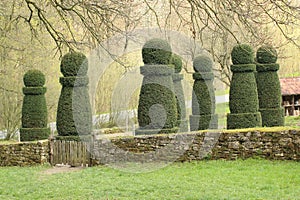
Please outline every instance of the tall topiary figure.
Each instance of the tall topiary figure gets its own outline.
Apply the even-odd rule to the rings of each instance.
[[[254,53],[252,47],[245,44],[241,44],[234,47],[231,54],[233,65],[231,65],[231,70],[233,74],[231,83],[230,88],[229,100],[230,114],[227,115],[227,128],[230,129],[245,128],[261,126],[261,115],[258,109],[258,98],[257,87],[254,73],[256,67],[254,63]]]
[[[192,114],[190,117],[190,130],[192,131],[210,129],[214,129],[218,128],[218,117],[215,113],[215,96],[213,83],[214,79],[214,75],[212,71],[213,62],[210,58],[206,56],[201,55],[194,58],[193,67],[195,71],[193,75],[194,83],[193,87],[192,102]]]
[[[279,69],[279,64],[276,63],[277,59],[277,52],[273,47],[269,46],[263,46],[258,49],[256,56],[257,63],[256,65],[257,75],[256,79],[257,83],[259,103],[259,111],[261,112],[262,120],[262,126],[270,127],[279,126],[284,126],[284,109],[281,105],[281,91],[279,78],[277,72]]]
[[[64,136],[64,138],[68,138],[68,136],[72,136],[87,135],[91,134],[92,128],[92,118],[90,101],[88,91],[88,84],[89,80],[87,76],[88,64],[87,58],[84,54],[75,52],[71,52],[63,56],[61,63],[61,73],[65,76],[60,78],[60,82],[62,86],[62,88],[58,104],[57,115],[57,130],[59,136]]]
[[[47,111],[45,95],[46,91],[46,87],[44,87],[45,81],[45,76],[41,71],[37,70],[30,70],[24,74],[23,80],[25,86],[23,89],[24,97],[22,111],[22,128],[20,128],[20,137],[21,141],[29,141],[45,139],[49,138],[50,132],[50,128],[47,128]]]
[[[181,58],[177,55],[173,54],[171,60],[171,64],[174,66],[175,72],[172,76],[174,88],[175,95],[176,99],[177,111],[177,126],[180,127],[180,131],[183,132],[188,131],[188,126],[186,116],[186,110],[185,101],[182,83],[183,77],[183,75],[182,74],[178,74],[181,72],[182,68],[182,62]]]
[[[139,97],[138,114],[139,129],[136,132],[136,134],[145,134],[166,133],[175,132],[178,130],[177,126],[177,113],[176,100],[174,92],[174,88],[172,79],[172,75],[174,72],[173,65],[170,65],[170,60],[172,55],[171,48],[167,41],[160,39],[151,39],[145,43],[142,49],[142,53],[143,61],[145,65],[140,68],[141,73],[144,77]]]

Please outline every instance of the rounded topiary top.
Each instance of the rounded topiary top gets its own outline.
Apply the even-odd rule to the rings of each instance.
[[[61,69],[61,73],[66,77],[71,76],[75,76],[80,75],[78,76],[83,76],[87,74],[88,66],[88,62],[86,57],[84,54],[77,52],[70,52],[63,56],[60,67]]]
[[[231,54],[233,64],[237,65],[242,64],[250,64],[254,63],[254,52],[251,46],[246,44],[240,44],[236,46],[235,46],[232,51]]]
[[[200,56],[195,57],[193,61],[193,67],[196,72],[211,72],[212,70],[213,62],[208,56],[202,55],[198,55]]]
[[[25,73],[23,79],[24,85],[27,87],[42,87],[45,83],[45,76],[41,71],[34,69],[32,70],[30,70]]]
[[[175,73],[180,73],[182,69],[182,60],[178,55],[174,54],[173,53],[171,60],[171,64],[172,64],[174,65]]]
[[[266,64],[271,63],[276,63],[277,59],[277,53],[276,49],[271,46],[265,45],[267,46],[261,46],[257,51],[256,55],[256,59],[258,63]]]
[[[150,40],[145,43],[142,49],[142,55],[144,64],[158,64],[167,65],[170,63],[171,55],[172,57],[172,52],[171,47],[167,41],[162,39],[155,38]]]

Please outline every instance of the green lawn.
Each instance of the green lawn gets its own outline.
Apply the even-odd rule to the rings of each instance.
[[[286,116],[285,119],[285,126],[291,126],[289,127],[299,128],[300,126],[300,116]]]
[[[54,174],[50,175],[43,172],[51,167],[45,166],[20,168],[16,167],[10,167],[0,168],[0,199],[81,199],[173,199],[251,199],[300,199],[300,163],[287,161],[273,161],[248,159],[250,160],[226,161],[206,161],[187,163],[176,163],[162,169],[147,173],[128,173],[102,166],[89,168],[79,171]]]

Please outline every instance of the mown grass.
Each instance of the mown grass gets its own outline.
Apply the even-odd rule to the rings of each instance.
[[[50,167],[49,166],[29,167],[20,168],[18,167],[10,167],[0,168],[0,199],[92,199],[202,199],[300,199],[300,163],[288,161],[270,161],[258,159],[250,159],[248,160],[226,161],[219,160],[217,161],[205,161],[186,163],[176,163],[161,169],[152,172],[144,173],[129,173],[102,166],[89,168],[80,171],[55,174],[50,175],[42,172]]]
[[[285,125],[288,126],[296,128],[300,128],[300,116],[286,116],[285,119]]]

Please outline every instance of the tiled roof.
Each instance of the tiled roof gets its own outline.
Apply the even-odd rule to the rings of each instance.
[[[300,77],[296,77],[292,78],[282,78],[280,79],[281,91],[282,95],[291,95],[300,94]]]

